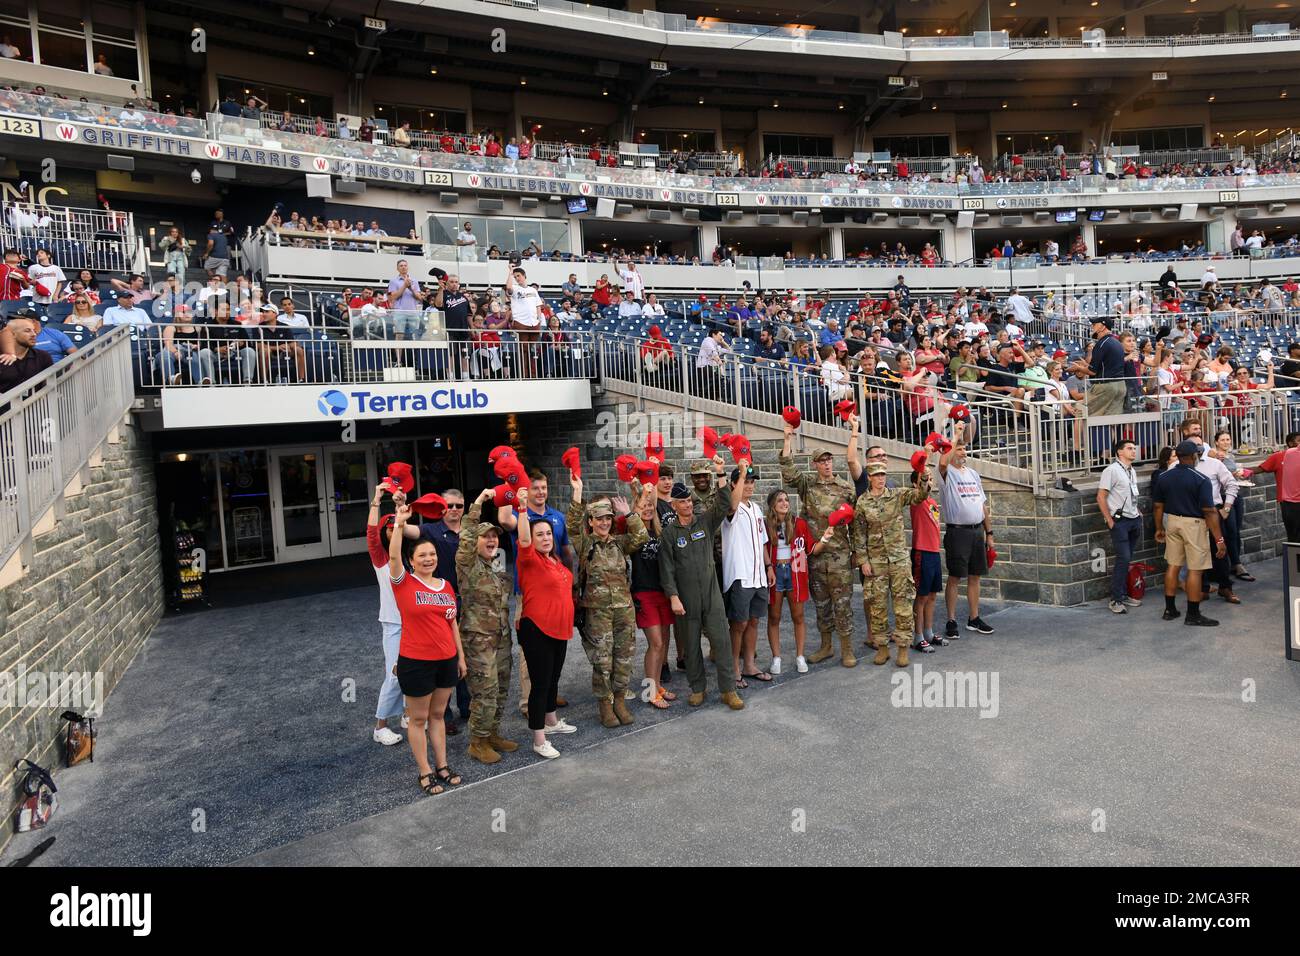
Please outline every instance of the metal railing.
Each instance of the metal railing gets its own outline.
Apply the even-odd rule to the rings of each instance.
[[[34,259],[37,249],[50,251],[52,260],[66,271],[87,268],[98,271],[126,272],[130,269],[137,244],[132,213],[109,210],[43,205],[24,202],[8,202],[0,212],[0,240],[5,248],[14,248],[24,257]]]
[[[380,236],[347,232],[320,231],[307,229],[293,229],[283,226],[264,228],[269,244],[336,251],[386,252],[419,255],[424,251],[425,245],[422,240],[395,236]]]
[[[133,395],[130,366],[130,344],[125,330],[115,330],[0,397],[0,567],[29,543],[34,527],[47,510],[58,505],[66,485],[88,463],[95,450],[132,405]]]
[[[595,333],[543,330],[533,342],[522,342],[514,332],[499,333],[496,339],[465,333],[448,335],[442,327],[440,314],[356,310],[352,325],[221,324],[194,323],[190,327],[164,323],[130,329],[130,353],[136,389],[148,391],[168,387],[263,386],[287,384],[356,384],[395,381],[591,379],[596,373]]]

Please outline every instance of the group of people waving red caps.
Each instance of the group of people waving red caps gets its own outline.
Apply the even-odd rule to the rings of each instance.
[[[665,467],[663,435],[650,433],[642,458],[626,453],[613,460],[617,480],[634,488],[630,497],[602,495],[584,501],[580,449],[568,448],[561,457],[573,491],[565,515],[529,499],[530,484],[546,479],[527,470],[511,447],[498,445],[487,458],[497,483],[468,504],[457,491],[406,500],[415,485],[410,464],[392,463],[372,502],[369,543],[379,583],[387,670],[380,696],[376,741],[389,744],[401,740],[387,726],[400,697],[421,788],[433,795],[462,782],[448,763],[444,714],[459,683],[470,690],[470,756],[490,764],[519,746],[499,734],[512,663],[511,624],[521,647],[520,680],[535,754],[548,760],[560,755],[551,738],[577,729],[556,714],[560,673],[576,625],[591,667],[601,725],[614,728],[635,721],[625,702],[638,698],[629,687],[637,628],[647,636],[643,701],[662,710],[678,698],[667,686],[669,634],[676,640],[678,669],[687,671],[692,707],[706,699],[700,637],[708,636],[722,702],[734,711],[745,707],[737,691],[781,672],[780,619],[783,600],[790,603],[799,672],[805,671],[803,605],[816,584],[818,555],[840,550],[846,571],[851,553],[868,575],[880,554],[879,526],[898,524],[893,489],[880,486],[857,498],[849,494],[817,514],[794,515],[784,487],[768,496],[766,511],[751,502],[756,475],[750,440],[706,427],[699,433],[704,456],[690,467],[690,486]],[[910,461],[916,478],[904,497],[908,505],[928,502],[930,455],[948,453],[953,445],[939,433],[931,433]],[[788,435],[802,423],[798,409],[786,407],[787,447],[782,456],[782,484],[800,490],[800,478],[789,461]],[[773,666],[759,673],[754,654],[757,620],[766,616]],[[513,582],[500,546],[503,528],[517,534],[516,575]],[[723,547],[750,562],[738,572],[735,557],[717,560],[718,533]],[[899,573],[893,596],[897,618],[905,583]],[[391,494],[397,510],[380,517],[383,495]],[[735,464],[728,482],[720,449],[728,450]],[[875,463],[867,469],[873,478],[885,469]],[[460,522],[447,518],[452,509],[461,510]],[[517,594],[514,620],[510,615],[511,594]],[[748,529],[743,541],[732,526]]]

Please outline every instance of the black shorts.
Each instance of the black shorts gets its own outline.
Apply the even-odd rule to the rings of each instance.
[[[988,570],[985,536],[982,527],[975,528],[955,526],[945,526],[944,545],[947,571],[950,578],[964,578],[972,576],[983,576]]]
[[[444,689],[456,687],[459,679],[458,657],[454,656],[443,660],[420,660],[399,656],[395,668],[395,673],[403,696],[415,698],[428,696],[436,689]]]

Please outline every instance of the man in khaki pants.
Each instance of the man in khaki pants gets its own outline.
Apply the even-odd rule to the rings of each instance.
[[[1194,441],[1184,440],[1175,449],[1179,464],[1157,475],[1152,484],[1156,541],[1164,543],[1167,566],[1164,583],[1166,607],[1162,619],[1170,621],[1182,616],[1175,605],[1181,567],[1187,567],[1186,590],[1188,606],[1184,624],[1195,626],[1217,626],[1218,621],[1204,616],[1200,610],[1202,572],[1212,567],[1208,538],[1213,537],[1217,556],[1221,558],[1226,554],[1226,546],[1208,478],[1196,470],[1200,449]]]

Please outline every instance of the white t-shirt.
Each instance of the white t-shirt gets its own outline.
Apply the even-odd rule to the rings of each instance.
[[[984,508],[986,497],[980,477],[974,469],[968,467],[958,468],[949,464],[942,479],[941,492],[941,503],[942,513],[945,524],[968,525],[981,523],[984,518]]]
[[[29,278],[33,284],[32,289],[32,301],[39,303],[50,303],[54,301],[53,294],[57,285],[65,283],[66,279],[65,275],[59,267],[55,265],[42,266],[38,263],[29,267],[27,271]],[[38,281],[47,288],[50,294],[42,296],[36,293],[35,285]]]
[[[647,304],[642,308],[642,316],[646,318],[662,318],[666,316],[665,308],[659,303]]]
[[[1218,283],[1218,278],[1214,271],[1208,268],[1203,274],[1200,281],[1203,286],[1209,283]]]
[[[277,324],[297,328],[302,328],[309,327],[310,324],[307,316],[296,313],[292,315],[283,312],[278,315]]]
[[[722,529],[723,591],[738,581],[744,588],[767,588],[765,561],[765,546],[768,539],[765,521],[761,510],[753,501],[740,504],[735,514],[723,522]]]
[[[1264,241],[1263,237],[1259,235],[1253,235],[1246,239],[1244,245],[1248,248],[1257,249],[1262,248]]]
[[[515,284],[511,293],[511,317],[514,322],[529,327],[540,328],[541,322],[539,314],[541,300],[537,291],[530,286]]]
[[[966,336],[972,338],[978,335],[987,334],[989,330],[987,326],[984,322],[977,321],[973,322],[967,322],[964,327]]]
[[[1016,293],[1008,298],[1007,303],[1018,320],[1022,322],[1031,322],[1033,319],[1032,304],[1029,299],[1024,296]]]
[[[629,269],[620,273],[621,287],[625,290],[632,291],[634,299],[644,299],[644,283],[641,275],[633,270]]]

